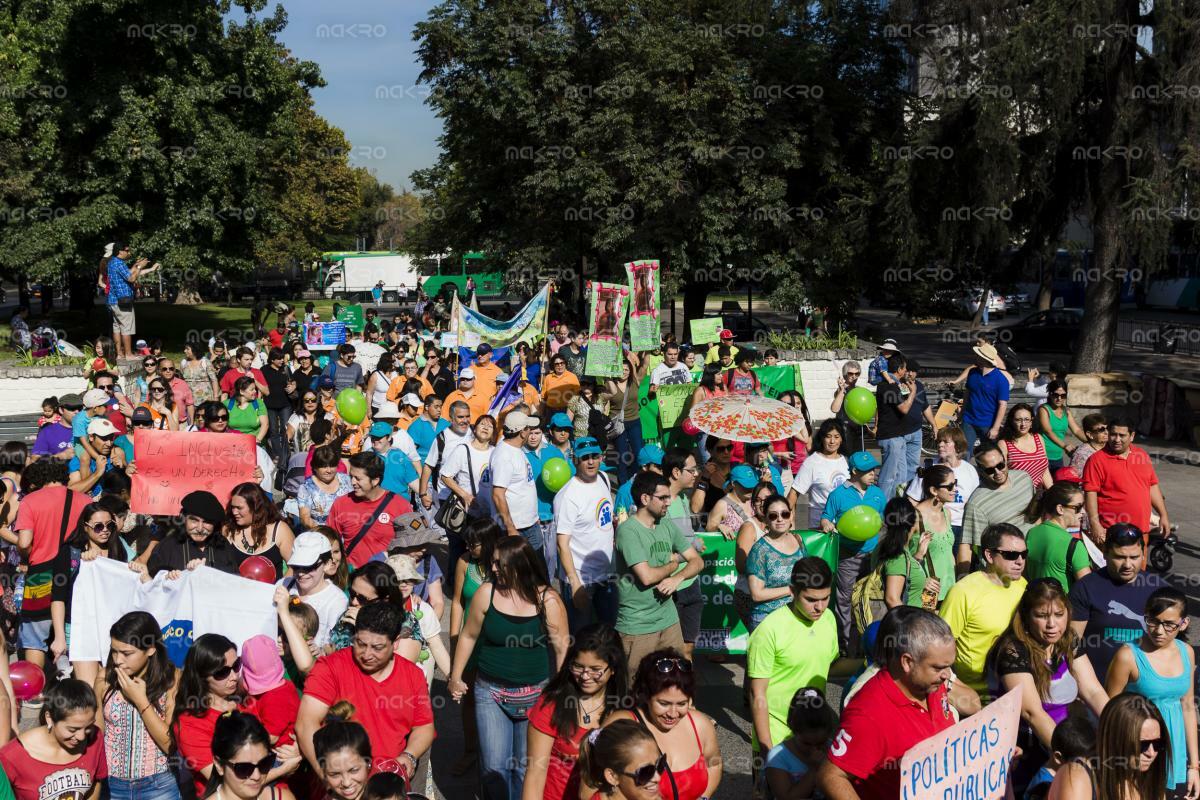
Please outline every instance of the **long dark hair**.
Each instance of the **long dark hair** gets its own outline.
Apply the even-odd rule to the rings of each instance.
[[[473,517],[467,522],[461,534],[468,551],[462,556],[469,561],[469,548],[474,542],[478,541],[482,547],[478,564],[483,565],[483,570],[485,574],[489,573],[496,544],[505,536],[504,529],[494,520],[488,517]]]
[[[1097,757],[1100,768],[1096,770],[1096,797],[1100,800],[1121,800],[1126,797],[1153,798],[1165,797],[1166,781],[1171,759],[1170,733],[1157,706],[1142,695],[1127,692],[1110,699],[1100,716],[1097,740]],[[1140,733],[1143,723],[1149,719],[1155,720],[1160,728],[1161,745],[1154,762],[1148,772],[1142,774],[1138,769],[1140,746]],[[1133,795],[1126,793],[1129,785],[1135,790]]]
[[[91,517],[96,514],[103,513],[109,515],[115,527],[116,518],[110,509],[98,502],[93,502],[86,505],[80,512],[76,526],[67,541],[68,545],[81,551],[86,549],[89,543],[87,528]],[[126,552],[118,531],[114,528],[104,550],[104,556],[123,563],[127,561]]]
[[[261,721],[253,715],[236,710],[221,715],[217,720],[211,742],[211,748],[214,764],[218,762],[227,768],[239,750],[248,745],[259,744],[270,754],[272,748],[269,735]],[[215,793],[224,780],[214,766],[202,796],[206,798]]]
[[[231,505],[233,497],[239,497],[245,501],[251,513],[251,527],[252,541],[255,550],[260,549],[266,542],[268,526],[283,519],[276,505],[268,500],[265,493],[257,483],[247,482],[236,485],[231,493],[231,498],[226,510],[226,538],[231,541],[236,528],[232,518]]]
[[[613,628],[604,624],[592,624],[580,630],[573,641],[558,672],[552,677],[542,693],[553,705],[552,724],[556,730],[567,731],[575,729],[580,698],[580,691],[570,667],[580,653],[591,653],[608,665],[608,678],[601,715],[597,721],[601,725],[611,712],[626,707],[627,664],[620,638]]]
[[[1073,658],[1079,638],[1073,629],[1067,625],[1060,639],[1049,648],[1049,661],[1035,654],[1042,653],[1046,646],[1043,642],[1038,641],[1033,632],[1033,619],[1035,612],[1047,605],[1057,605],[1062,608],[1069,623],[1071,607],[1067,594],[1057,579],[1048,577],[1035,579],[1029,583],[1017,606],[1007,630],[1001,635],[993,646],[992,657],[996,658],[1006,647],[1010,650],[1023,650],[1029,654],[1030,671],[1040,698],[1047,699],[1053,672],[1064,660],[1069,662]]]
[[[524,537],[511,535],[503,538],[495,546],[494,557],[497,562],[497,567],[494,578],[494,588],[498,591],[512,592],[525,601],[537,605],[540,614],[543,609],[543,594],[549,584],[545,568],[528,542]]]
[[[172,724],[173,728],[185,714],[190,716],[201,717],[207,713],[208,709],[207,697],[208,691],[206,680],[214,672],[223,667],[226,654],[231,650],[237,651],[234,643],[221,634],[209,633],[201,636],[196,639],[186,656],[178,687]]]
[[[164,405],[169,409],[174,411],[176,406],[172,389],[169,382],[160,376],[156,375],[147,382],[147,393],[146,402],[148,406],[152,400],[151,390],[154,386],[158,385],[165,389],[163,399]]]
[[[881,564],[899,555],[906,550],[913,527],[917,521],[917,511],[908,499],[897,497],[888,501],[885,507],[883,518],[884,526],[878,545],[878,559]]]
[[[146,611],[133,611],[124,615],[112,625],[109,632],[110,638],[145,651],[152,649],[156,650],[149,658],[143,672],[147,697],[151,705],[157,706],[160,701],[174,685],[176,670],[170,659],[162,639],[161,629],[153,616]],[[107,701],[114,693],[121,690],[114,659],[110,656],[105,672],[107,687],[103,702]]]
[[[403,608],[404,601],[395,572],[385,561],[372,561],[357,569],[350,578],[350,584],[352,588],[354,580],[363,579],[376,591],[379,600],[388,602],[399,608]]]
[[[316,760],[323,763],[330,754],[343,750],[348,749],[360,756],[370,765],[372,761],[372,748],[370,740],[363,726],[359,722],[347,721],[332,716],[313,735],[313,746]]]

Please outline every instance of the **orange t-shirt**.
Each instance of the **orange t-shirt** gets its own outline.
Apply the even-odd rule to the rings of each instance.
[[[492,397],[484,395],[476,390],[471,397],[466,397],[461,390],[455,390],[448,395],[443,403],[442,415],[444,419],[450,420],[450,410],[453,403],[460,400],[465,402],[469,405],[472,425],[480,416],[486,415]]]
[[[542,396],[548,409],[554,411],[560,411],[565,410],[570,400],[579,393],[580,385],[578,378],[571,371],[566,371],[560,376],[550,373],[542,376]]]
[[[424,380],[417,376],[412,378],[408,378],[404,375],[400,375],[390,383],[386,395],[387,400],[391,402],[399,402],[404,386],[411,382],[415,382],[420,385],[419,396],[422,400],[433,393],[432,387]]]
[[[496,378],[502,371],[495,363],[490,362],[485,365],[473,365],[471,368],[476,377],[475,383],[476,391],[486,395],[490,398],[495,396],[497,391]]]

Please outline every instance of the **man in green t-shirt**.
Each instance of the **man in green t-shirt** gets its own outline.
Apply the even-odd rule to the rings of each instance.
[[[703,567],[702,559],[678,528],[664,517],[671,499],[668,481],[660,474],[645,472],[635,477],[631,492],[638,510],[619,526],[615,538],[614,569],[618,579],[618,611],[616,623],[628,661],[630,675],[635,674],[641,659],[649,653],[666,648],[683,650],[684,644],[678,614],[672,596],[682,582],[699,574]],[[684,563],[683,569],[677,570],[679,563]]]
[[[679,530],[698,553],[703,554],[705,547],[703,540],[693,529],[690,510],[690,496],[699,472],[695,455],[681,448],[671,448],[664,456],[661,466],[664,477],[669,481],[669,492],[672,498],[665,515],[666,519]],[[684,655],[690,660],[694,660],[694,650],[701,628],[701,619],[705,601],[698,578],[694,577],[681,582],[673,596],[684,642]],[[681,565],[677,571],[685,569],[687,565]]]
[[[849,676],[862,664],[860,659],[840,659],[836,618],[828,608],[833,584],[833,573],[824,559],[809,556],[799,560],[793,566],[791,578],[792,602],[770,613],[749,637],[747,675],[750,680],[752,724],[752,748],[763,755],[792,734],[786,720],[792,700],[798,690],[811,686],[823,692],[829,675]]]

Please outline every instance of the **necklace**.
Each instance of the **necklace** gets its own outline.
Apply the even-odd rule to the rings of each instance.
[[[592,720],[592,715],[599,711],[604,705],[604,697],[602,696],[594,709],[593,707],[590,711],[583,706],[582,701],[580,704],[580,709],[582,716],[582,720],[585,725],[590,724]]]

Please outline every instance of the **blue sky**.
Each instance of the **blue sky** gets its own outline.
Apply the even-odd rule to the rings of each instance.
[[[345,132],[351,144],[350,164],[367,168],[396,189],[411,188],[410,172],[433,165],[442,124],[424,102],[427,87],[417,87],[419,67],[412,36],[414,24],[423,19],[436,0],[286,0],[282,3],[289,20],[281,38],[297,57],[318,63],[328,86],[314,91],[315,110]],[[271,2],[265,12],[275,8]]]

